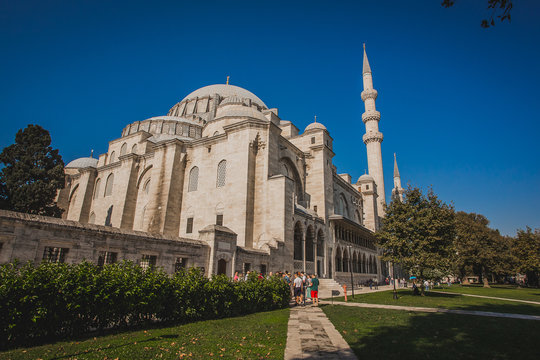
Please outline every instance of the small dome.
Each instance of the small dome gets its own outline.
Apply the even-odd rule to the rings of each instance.
[[[313,122],[306,127],[304,132],[306,132],[310,130],[327,130],[327,128],[321,123],[317,122]]]
[[[219,107],[216,113],[215,119],[226,117],[236,117],[240,118],[245,117],[254,118],[259,120],[268,121],[264,115],[259,111],[255,108],[243,105],[237,104],[227,104],[227,105]]]
[[[65,168],[82,168],[91,167],[96,168],[98,163],[98,159],[87,157],[82,157],[84,158],[79,158],[72,161],[65,166]]]
[[[365,174],[361,176],[360,176],[357,182],[357,183],[364,182],[374,182],[374,178],[370,175],[369,174]]]

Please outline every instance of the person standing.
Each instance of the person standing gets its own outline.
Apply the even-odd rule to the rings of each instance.
[[[320,305],[319,304],[318,292],[319,282],[319,281],[315,274],[312,275],[311,284],[311,297],[314,304],[315,304],[316,301],[316,306]]]
[[[299,274],[295,274],[295,278],[293,282],[294,289],[294,293],[296,305],[298,305],[301,303],[302,299],[303,283],[302,279]]]

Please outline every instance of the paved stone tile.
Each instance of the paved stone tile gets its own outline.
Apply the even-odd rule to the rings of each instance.
[[[288,335],[284,358],[287,360],[314,359],[336,359],[355,360],[357,359],[352,350],[319,307],[311,306],[306,307],[292,307],[288,325]]]

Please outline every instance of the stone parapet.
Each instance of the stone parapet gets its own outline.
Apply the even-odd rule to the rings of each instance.
[[[375,133],[368,133],[363,135],[363,141],[366,145],[367,144],[371,142],[377,142],[381,143],[383,140],[383,134],[379,132]]]
[[[362,101],[366,101],[367,99],[371,99],[375,100],[377,98],[378,94],[377,90],[373,89],[367,89],[363,91],[362,91],[361,95]]]
[[[369,121],[379,121],[381,117],[380,112],[375,110],[375,111],[364,112],[362,115],[362,121],[365,123]]]

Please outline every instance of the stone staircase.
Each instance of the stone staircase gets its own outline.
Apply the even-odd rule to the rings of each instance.
[[[340,295],[338,296],[343,296],[344,292],[342,286],[333,279],[323,279],[319,278],[319,297],[320,299],[331,298],[332,296],[332,290],[336,290],[339,291]]]

